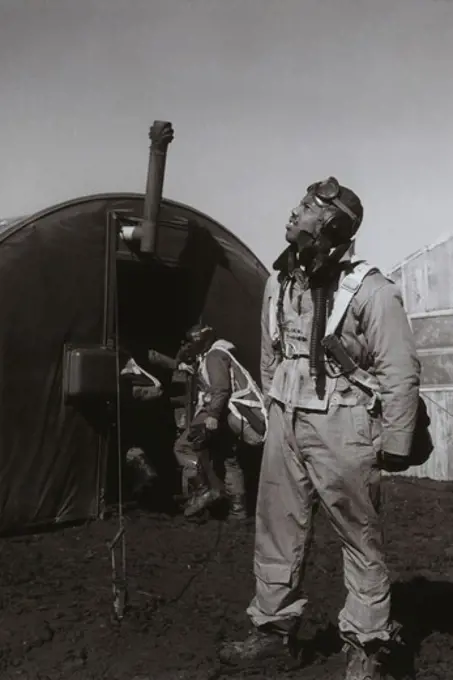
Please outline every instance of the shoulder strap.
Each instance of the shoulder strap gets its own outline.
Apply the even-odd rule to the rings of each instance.
[[[325,336],[330,335],[335,333],[343,318],[347,310],[352,299],[361,286],[364,279],[371,271],[377,271],[376,267],[364,261],[358,263],[352,272],[346,275],[339,286],[332,311],[327,322]]]
[[[282,291],[282,284],[279,283],[277,274],[273,273],[269,278],[265,294],[267,294],[269,298],[268,318],[269,328],[269,334],[272,341],[276,340],[279,334],[279,324],[278,320],[279,310],[279,295]]]
[[[211,346],[208,350],[202,357],[199,364],[199,371],[202,379],[206,385],[206,386],[210,386],[210,381],[206,363],[207,358],[209,354],[213,351],[220,351],[228,355],[231,359],[235,360],[233,356],[224,346]]]
[[[253,407],[260,407],[264,406],[264,398],[260,389],[255,381],[249,372],[237,358],[227,349],[222,347],[218,347],[219,350],[226,353],[230,358],[232,363],[241,371],[247,382],[246,386],[235,391],[233,393],[230,398],[233,402],[241,403]],[[243,398],[251,393],[254,394],[256,398],[255,400],[248,398],[249,399]],[[232,365],[231,370],[231,374],[232,382],[234,379],[234,371]]]
[[[262,436],[263,442],[267,435],[268,429],[268,415],[264,400],[263,394],[251,375],[238,359],[230,351],[225,348],[218,348],[228,354],[231,360],[242,372],[246,379],[247,386],[232,393],[229,402],[229,408],[231,412],[238,420],[242,421],[247,418],[238,410],[237,405],[241,405],[251,408],[258,408],[262,414],[264,422],[264,432]],[[233,367],[231,367],[231,372],[232,384],[234,380],[234,374]],[[253,423],[249,423],[253,428]]]

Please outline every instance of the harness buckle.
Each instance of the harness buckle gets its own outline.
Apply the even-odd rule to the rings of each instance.
[[[366,407],[367,411],[369,412],[371,416],[376,416],[380,415],[381,409],[381,397],[379,393],[373,392],[371,400]]]
[[[285,345],[285,358],[290,359],[292,359],[296,354],[296,348],[294,344],[290,342],[286,342]]]
[[[354,293],[359,289],[361,285],[361,281],[357,280],[355,277],[351,276],[349,277],[345,277],[341,284],[340,288],[347,290],[349,292]]]

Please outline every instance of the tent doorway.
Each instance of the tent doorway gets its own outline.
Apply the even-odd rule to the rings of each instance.
[[[118,445],[123,463],[124,475],[123,493],[125,501],[132,499],[136,491],[137,479],[133,469],[125,464],[127,452],[133,449],[142,449],[146,461],[157,474],[158,482],[143,495],[143,500],[153,506],[167,506],[173,495],[179,493],[180,478],[173,452],[173,446],[177,433],[174,411],[174,397],[184,397],[182,384],[177,395],[170,370],[148,362],[148,351],[152,349],[174,359],[187,329],[195,322],[188,295],[188,274],[182,268],[165,266],[149,259],[133,260],[118,259],[116,271],[118,326],[117,344],[124,356],[130,356],[143,368],[157,378],[163,386],[163,396],[144,402],[131,399],[128,390],[123,390],[120,380],[120,417],[119,440],[116,428],[109,445],[105,500],[107,505],[116,502],[118,490]],[[159,498],[155,497],[158,488]]]

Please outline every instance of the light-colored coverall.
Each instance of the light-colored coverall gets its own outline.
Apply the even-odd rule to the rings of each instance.
[[[420,367],[411,331],[398,288],[377,270],[367,275],[348,308],[341,332],[343,343],[351,357],[364,369],[375,375],[380,385],[382,398],[381,417],[372,417],[367,409],[369,397],[343,377],[326,380],[326,397],[319,400],[309,374],[308,357],[313,311],[311,292],[298,282],[285,295],[283,309],[285,342],[290,342],[301,358],[279,360],[274,352],[269,310],[272,296],[275,303],[279,287],[276,275],[271,276],[266,285],[262,310],[262,343],[261,366],[263,392],[271,397],[268,437],[264,449],[257,504],[254,568],[256,579],[256,593],[247,611],[254,625],[273,624],[278,630],[289,631],[299,624],[306,602],[301,590],[304,569],[310,544],[315,498],[319,499],[341,540],[347,598],[339,617],[339,631],[355,634],[361,644],[373,639],[388,639],[390,632],[390,584],[383,554],[383,542],[379,512],[380,472],[376,464],[376,452],[380,450],[403,456],[409,454],[417,409]],[[330,309],[336,293],[337,283],[329,294]]]
[[[198,404],[191,426],[203,424],[208,416],[213,416],[220,421],[220,428],[218,435],[224,439],[228,435],[231,442],[224,441],[232,445],[236,437],[228,426],[228,402],[236,384],[240,389],[247,387],[247,381],[245,377],[222,348],[230,352],[235,352],[235,347],[231,342],[219,339],[211,347],[207,353],[199,358],[197,373],[197,377],[199,385]],[[227,446],[230,450],[223,456],[224,472],[224,484],[227,495],[238,498],[245,496],[245,482],[243,473],[234,450]],[[190,474],[190,470],[195,471],[197,467],[198,455],[189,439],[190,425],[176,441],[174,449],[177,460],[186,472],[186,476]],[[260,441],[259,437],[246,422],[243,426],[249,440],[256,439],[256,444]],[[210,382],[206,383],[202,376],[205,371]],[[214,453],[214,458],[218,457],[218,453]],[[219,440],[213,444],[214,449]]]

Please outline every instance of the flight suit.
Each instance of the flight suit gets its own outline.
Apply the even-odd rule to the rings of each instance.
[[[210,486],[218,490],[225,490],[228,496],[233,499],[238,514],[245,514],[245,487],[244,476],[234,451],[234,438],[228,426],[228,403],[232,392],[231,361],[228,354],[216,348],[215,343],[204,357],[200,358],[197,374],[198,390],[198,407],[190,425],[176,441],[174,451],[177,459],[183,470],[183,479],[199,470],[198,461],[205,450],[214,464],[213,472],[206,470],[210,476],[206,481]],[[208,417],[215,417],[219,422],[219,427],[203,443],[196,435],[196,429],[202,432],[204,423]],[[222,340],[216,342],[221,343],[229,350],[234,350],[233,344]],[[209,384],[204,381],[202,375],[203,363],[209,377]],[[224,469],[219,471],[219,462]],[[224,477],[224,482],[219,481]]]
[[[302,579],[312,536],[315,501],[319,500],[341,540],[347,598],[338,618],[341,633],[355,635],[361,645],[374,639],[388,640],[390,633],[390,582],[383,554],[383,542],[379,510],[380,472],[376,464],[376,453],[380,450],[402,456],[409,454],[417,409],[420,369],[413,338],[398,288],[375,269],[367,275],[346,312],[341,332],[343,343],[351,357],[379,380],[382,399],[381,416],[372,415],[368,409],[370,398],[344,378],[325,378],[321,391],[315,387],[308,371],[309,342],[313,313],[311,290],[303,280],[294,279],[288,287],[282,304],[284,349],[288,358],[280,359],[275,350],[275,302],[279,287],[276,275],[271,276],[266,285],[262,309],[261,373],[264,394],[271,398],[268,435],[263,454],[257,504],[254,566],[256,592],[247,612],[255,626],[269,625],[277,631],[292,632],[300,622],[306,603],[301,591]],[[331,310],[339,281],[330,288],[328,299]]]

